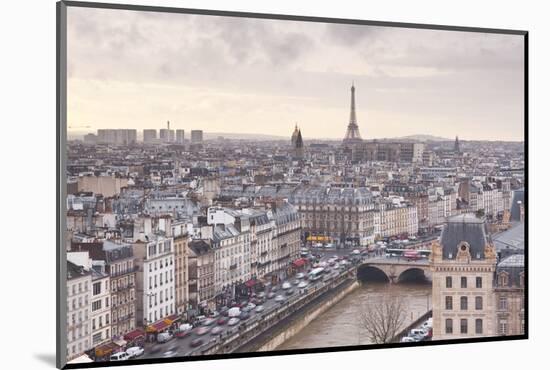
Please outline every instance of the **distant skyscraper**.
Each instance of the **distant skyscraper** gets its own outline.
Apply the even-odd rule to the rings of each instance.
[[[357,123],[356,115],[355,102],[355,88],[352,84],[351,91],[351,99],[350,120],[347,129],[345,137],[343,141],[343,145],[351,145],[361,143],[362,141]]]
[[[202,143],[203,139],[203,131],[201,130],[192,130],[191,133],[191,143],[193,144],[197,144]]]
[[[97,142],[102,144],[125,145],[134,144],[137,140],[137,130],[133,129],[97,129]]]
[[[163,129],[160,129],[159,136],[161,142],[166,143],[174,142],[174,130],[171,130],[170,127],[170,123],[171,122],[167,121],[167,128]]]
[[[143,142],[146,143],[152,143],[156,141],[157,137],[157,133],[156,129],[144,129],[143,132]]]
[[[179,144],[183,144],[185,138],[184,131],[183,129],[180,129],[176,130],[176,142]]]

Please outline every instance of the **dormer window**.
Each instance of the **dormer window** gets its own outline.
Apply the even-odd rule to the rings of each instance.
[[[502,287],[504,286],[508,286],[509,278],[509,274],[506,272],[500,272],[498,276],[498,285]]]

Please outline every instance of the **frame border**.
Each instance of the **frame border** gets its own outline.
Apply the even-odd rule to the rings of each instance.
[[[393,348],[399,348],[469,343],[493,342],[529,339],[529,270],[528,265],[529,205],[528,196],[529,170],[528,122],[529,114],[529,65],[528,30],[520,30],[412,23],[379,21],[337,18],[213,10],[125,4],[73,1],[60,0],[56,3],[57,37],[56,89],[56,129],[57,133],[56,148],[56,168],[57,178],[56,195],[57,207],[56,218],[57,234],[56,264],[57,268],[56,281],[57,294],[56,341],[56,367],[60,369],[74,369],[182,362],[187,362],[242,358],[352,351]],[[66,174],[64,170],[66,162],[67,124],[67,7],[106,9],[185,14],[297,21],[361,25],[387,27],[500,34],[524,36],[524,163],[524,203],[525,211],[524,222],[526,227],[524,252],[525,264],[525,288],[524,313],[525,331],[523,335],[441,340],[426,342],[356,345],[332,347],[324,347],[242,353],[165,358],[140,359],[112,362],[73,364],[66,363],[63,349],[66,347],[66,315],[66,290],[65,283],[66,269],[65,226],[64,207],[66,196]]]
[[[66,204],[66,169],[67,119],[67,6],[64,2],[57,2],[56,7],[56,121],[56,201],[57,205],[56,216],[56,265],[57,269],[56,278],[56,297],[57,301],[56,310],[56,367],[61,368],[67,364],[65,355],[67,343],[66,325],[67,305],[66,273],[67,265],[65,239],[66,221],[64,204]]]

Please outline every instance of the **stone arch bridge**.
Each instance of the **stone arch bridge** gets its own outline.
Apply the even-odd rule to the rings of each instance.
[[[363,282],[374,281],[384,281],[392,283],[396,283],[408,281],[420,281],[431,280],[431,271],[428,259],[410,260],[402,258],[391,257],[393,258],[380,258],[364,260],[357,268],[357,279]]]

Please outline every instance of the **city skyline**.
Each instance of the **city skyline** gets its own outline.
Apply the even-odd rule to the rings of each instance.
[[[161,129],[169,119],[174,129],[263,134],[289,137],[296,122],[301,127],[305,140],[314,138],[339,140],[344,137],[349,117],[349,89],[353,81],[356,87],[357,123],[363,139],[388,138],[426,134],[452,139],[457,135],[464,140],[490,140],[523,141],[523,36],[286,21],[93,9],[70,8],[68,19],[68,116],[69,136],[87,126],[90,133],[102,128]]]

